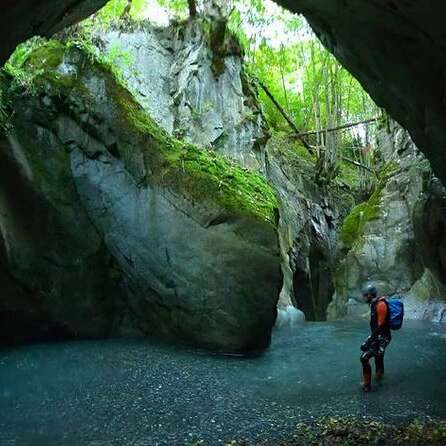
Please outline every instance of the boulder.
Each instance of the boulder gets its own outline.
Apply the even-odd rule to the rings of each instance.
[[[46,312],[52,311],[53,300],[60,302],[59,311],[51,313],[51,321],[62,324],[72,334],[100,336],[113,334],[155,336],[189,342],[223,351],[242,352],[265,347],[269,344],[281,282],[279,250],[276,231],[277,203],[273,190],[261,176],[236,166],[218,155],[174,139],[152,119],[117,78],[111,67],[83,49],[51,41],[32,52],[22,68],[30,80],[25,87],[18,79],[8,79],[7,96],[13,107],[8,137],[11,158],[30,194],[39,195],[41,202],[35,202],[36,212],[11,212],[6,223],[1,226],[5,253],[5,267],[14,280],[26,285]],[[39,270],[40,261],[48,249],[47,239],[54,239],[57,267],[49,279],[47,270]],[[31,217],[37,231],[18,245],[14,233]],[[57,283],[67,291],[65,296],[53,285],[51,300],[41,287],[42,280]],[[88,312],[94,311],[109,324],[100,329]],[[36,242],[35,253],[38,260],[29,264],[26,253]],[[78,267],[75,274],[62,275],[65,265]],[[82,315],[75,306],[65,305],[72,300],[87,311]],[[35,282],[28,280],[25,275],[38,277]],[[106,285],[111,285],[115,293],[108,293]],[[40,210],[45,206],[51,209],[46,213]],[[53,211],[57,217],[46,218]]]

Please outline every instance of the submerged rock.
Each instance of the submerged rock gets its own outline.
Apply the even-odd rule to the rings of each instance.
[[[8,98],[13,107],[11,127],[8,138],[8,156],[13,167],[21,175],[13,177],[33,207],[14,208],[9,191],[15,185],[2,176],[2,193],[9,206],[2,206],[2,264],[13,281],[25,289],[29,308],[40,307],[48,323],[63,327],[70,336],[155,335],[228,351],[244,351],[267,347],[276,315],[276,304],[281,282],[279,252],[276,232],[277,202],[273,191],[263,178],[226,161],[218,155],[174,139],[161,129],[117,80],[112,69],[84,50],[51,41],[32,53],[21,68],[31,80],[25,88],[17,79],[9,79]],[[10,305],[2,299],[4,318]]]

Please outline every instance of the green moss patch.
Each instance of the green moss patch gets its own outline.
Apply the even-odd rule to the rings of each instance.
[[[309,152],[301,143],[300,141],[295,138],[290,137],[287,133],[274,131],[268,144],[269,150],[273,153],[275,157],[282,158],[285,165],[301,174],[308,174],[313,175],[316,162],[316,157]]]
[[[379,218],[381,211],[380,203],[382,192],[388,181],[399,169],[397,164],[393,162],[390,162],[385,164],[378,175],[378,178],[373,192],[368,201],[361,203],[353,208],[349,215],[345,219],[342,225],[340,233],[340,239],[346,248],[351,248],[357,239],[360,237],[367,222]]]
[[[274,190],[262,176],[234,164],[214,152],[202,150],[191,144],[187,144],[173,138],[159,126],[155,122],[136,102],[131,94],[120,85],[109,85],[109,90],[118,105],[126,126],[133,129],[146,139],[140,140],[145,147],[153,172],[152,179],[158,184],[170,187],[198,201],[214,201],[236,214],[252,214],[276,225],[278,203]]]
[[[359,191],[361,187],[360,176],[359,168],[341,159],[339,163],[339,170],[337,175],[336,180],[350,188],[352,191],[357,190]]]
[[[55,69],[63,62],[66,45],[58,41],[51,40],[47,41],[40,38],[35,38],[18,46],[14,53],[6,64],[4,70],[5,74],[11,77],[12,81],[11,87],[17,89],[23,89],[29,94],[33,95],[40,94],[45,85],[50,82],[54,93],[59,92],[64,88],[71,87],[74,83],[76,79],[73,75],[61,73]]]

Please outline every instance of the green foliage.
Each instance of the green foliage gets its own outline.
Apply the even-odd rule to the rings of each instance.
[[[15,85],[22,88],[27,91],[31,91],[33,84],[33,79],[36,74],[40,74],[44,72],[44,66],[47,62],[49,65],[54,64],[57,52],[46,52],[43,45],[47,42],[39,37],[34,37],[25,42],[18,45],[14,52],[4,66],[3,71],[14,80]],[[33,64],[35,65],[33,70],[29,70],[25,68],[25,65],[36,50],[37,52],[34,56]],[[38,55],[40,59],[35,56]]]
[[[315,156],[308,152],[308,150],[302,145],[300,141],[295,138],[290,137],[288,133],[284,132],[280,132],[273,130],[268,145],[269,150],[273,154],[274,158],[283,158],[283,165],[287,166],[292,172],[297,172],[301,175],[310,177],[313,174],[316,160]]]
[[[187,0],[156,0],[160,7],[164,7],[168,11],[169,15],[181,20],[187,18],[188,14],[188,4]]]
[[[47,41],[41,38],[34,38],[18,46],[14,53],[5,65],[3,71],[7,77],[11,79],[10,89],[14,90],[18,89],[23,90],[30,95],[37,95],[41,91],[43,86],[49,82],[59,90],[71,86],[75,81],[75,76],[57,71],[56,69],[62,62],[64,57],[65,45],[57,41],[53,40]]]
[[[6,93],[7,86],[5,76],[0,72],[0,129],[8,133],[10,129],[10,123],[9,102]]]
[[[339,168],[337,178],[338,181],[349,187],[350,190],[355,191],[353,190],[359,191],[361,187],[360,178],[360,173],[358,168],[347,162],[341,160],[339,163]]]
[[[96,13],[93,20],[99,23],[101,27],[105,27],[110,26],[115,23],[119,21],[122,17],[125,10],[128,4],[128,0],[110,0],[105,6]],[[139,19],[147,3],[147,0],[132,0],[128,18],[135,20]]]

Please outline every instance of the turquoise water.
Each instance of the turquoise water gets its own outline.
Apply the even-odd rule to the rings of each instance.
[[[310,323],[277,331],[270,349],[257,358],[240,358],[216,356],[203,351],[162,345],[143,341],[91,341],[33,345],[4,350],[0,354],[0,445],[43,446],[61,445],[183,445],[195,440],[204,440],[207,445],[218,445],[232,439],[245,439],[252,443],[260,441],[272,444],[289,435],[297,422],[325,415],[352,415],[385,419],[398,422],[421,416],[446,417],[446,326],[418,322],[407,323],[403,329],[395,335],[386,355],[386,380],[369,394],[363,394],[360,388],[359,346],[368,333],[367,322],[354,323]]]

